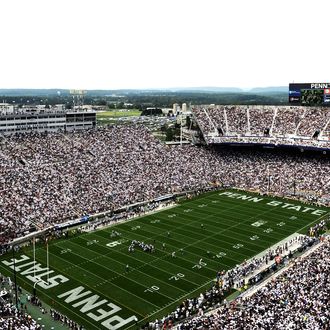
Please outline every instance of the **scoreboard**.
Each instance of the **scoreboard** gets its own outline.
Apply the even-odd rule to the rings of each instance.
[[[330,106],[330,83],[293,83],[289,85],[289,103],[292,103],[302,105],[326,105]]]

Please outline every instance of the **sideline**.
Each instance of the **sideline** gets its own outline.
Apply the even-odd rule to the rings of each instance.
[[[294,266],[297,260],[304,259],[308,257],[312,253],[319,248],[324,244],[322,241],[319,241],[316,243],[301,254],[294,257],[283,267],[279,270],[262,281],[252,286],[248,289],[238,294],[235,291],[231,296],[234,299],[230,299],[230,296],[226,299],[222,302],[220,306],[209,311],[204,314],[205,317],[209,316],[217,312],[221,308],[225,305],[228,305],[231,301],[243,300],[251,296],[264,287],[270,282],[272,281]],[[185,320],[182,320],[181,322],[173,326],[172,330],[179,330],[181,325]],[[198,316],[194,315],[191,319]]]

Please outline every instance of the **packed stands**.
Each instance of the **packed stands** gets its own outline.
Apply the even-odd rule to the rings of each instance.
[[[181,330],[202,329],[329,329],[330,325],[329,297],[330,247],[329,240],[320,244],[318,248],[306,257],[296,259],[288,269],[275,279],[274,279],[251,296],[244,298],[239,298],[231,304],[225,304],[214,312],[206,315],[201,311],[199,316],[183,322],[177,329]]]
[[[5,137],[0,140],[0,167],[2,175],[0,179],[0,233],[0,245],[16,237],[20,237],[29,232],[31,228],[40,229],[69,220],[80,218],[85,215],[98,213],[115,209],[129,204],[151,200],[165,194],[183,191],[205,189],[215,184],[283,195],[295,193],[314,201],[329,193],[330,175],[330,161],[326,158],[307,158],[251,151],[246,152],[224,151],[220,152],[205,148],[190,145],[182,146],[166,146],[159,141],[143,126],[126,126],[114,127],[63,134],[59,133],[35,133]]]
[[[19,311],[9,302],[4,301],[0,303],[0,329],[7,329],[24,330],[28,329],[33,330],[40,330],[43,328],[36,321],[32,319],[30,315],[29,315],[23,311]]]
[[[0,274],[0,289],[1,287],[0,296],[0,329],[27,330],[25,329],[34,330],[41,330],[42,328],[41,324],[39,324],[29,315],[25,309],[20,310],[13,305],[11,292],[14,293],[14,283],[11,282],[10,279],[5,277]]]
[[[195,108],[194,110],[194,114],[196,119],[203,134],[207,135],[216,130],[216,126],[215,125],[217,124],[216,115],[217,113],[220,117],[221,115],[221,111],[217,108],[214,109],[212,108],[208,110],[211,111],[215,114],[208,114],[208,111],[204,108]],[[210,115],[211,115],[214,121],[214,122],[210,119]],[[224,125],[219,124],[223,127]]]
[[[227,125],[226,124],[225,113],[224,109],[220,108],[221,109],[215,108],[211,108],[206,112],[209,114],[209,118],[211,118],[213,119],[214,127],[223,134],[228,131]]]
[[[176,192],[205,189],[214,186],[228,186],[278,195],[293,195],[316,203],[330,194],[330,158],[314,156],[307,157],[280,153],[245,150],[214,149],[189,145],[181,146],[177,145],[167,146],[154,138],[147,128],[137,125],[125,125],[68,133],[33,133],[1,137],[0,142],[0,247],[15,238],[26,234],[32,229],[43,229],[51,225],[86,215],[112,210],[129,204],[152,200],[160,196]],[[188,299],[174,313],[173,319],[177,320],[192,316],[191,308],[200,315],[184,322],[179,329],[250,329],[265,328],[288,329],[326,329],[329,325],[329,312],[326,307],[330,296],[326,290],[328,283],[330,243],[326,241],[308,258],[297,260],[289,270],[249,298],[238,300],[234,306],[226,305],[209,315],[204,315],[204,309],[223,302],[225,287],[214,286],[196,298]],[[236,106],[197,109],[195,113],[204,134],[219,134],[212,139],[228,138],[234,141],[271,141],[275,138],[272,132],[285,135],[281,140],[288,144],[297,143],[308,145],[318,145],[318,140],[305,138],[328,117],[328,111],[318,120],[319,110],[310,108],[295,114],[293,109],[278,109],[270,106],[242,108],[236,112]],[[39,325],[26,314],[15,309],[9,301],[1,300],[0,305],[0,327],[19,329],[40,329]],[[242,276],[252,271],[265,260],[253,259],[251,263],[239,266],[226,275],[239,282]],[[71,320],[52,310],[54,319]],[[284,129],[274,129],[282,120],[288,121]],[[291,139],[288,132],[302,132],[295,139]],[[237,136],[225,136],[230,132],[237,129]],[[163,321],[149,324],[156,329]],[[324,127],[316,129],[323,131]]]
[[[0,274],[0,329],[7,330],[40,330],[45,328],[42,319],[38,317],[38,321],[29,314],[31,305],[37,306],[41,315],[48,313],[48,309],[44,306],[39,298],[23,292],[21,287],[17,286],[17,306],[15,303],[15,291],[16,293],[15,283],[10,278]],[[62,323],[62,325],[71,330],[83,330],[83,327],[79,325],[75,322],[53,309],[50,309],[50,314],[53,319]]]
[[[225,106],[224,110],[226,114],[228,125],[228,133],[231,134],[245,134],[248,130],[248,124],[247,109],[245,105],[245,107]]]
[[[304,113],[305,109],[301,107],[284,107],[277,109],[277,114],[275,118],[274,126],[272,131],[274,135],[286,136],[290,135],[294,135],[296,131],[298,125],[301,120]]]
[[[275,113],[275,109],[273,107],[267,106],[256,106],[254,107],[249,109],[249,113],[250,131],[251,135],[260,136],[264,136],[266,131],[271,131],[272,126]]]
[[[209,144],[218,143],[249,143],[293,145],[317,148],[330,148],[329,132],[330,122],[330,108],[322,107],[270,106],[263,106],[257,105],[249,106],[233,105],[231,106],[216,106],[212,107],[204,106],[194,108],[193,113],[196,121],[204,136],[205,141]]]
[[[297,134],[297,135],[302,136],[312,137],[315,132],[317,131],[322,132],[325,127],[326,123],[330,120],[330,111],[327,111],[323,108],[307,108],[305,114],[298,127]]]

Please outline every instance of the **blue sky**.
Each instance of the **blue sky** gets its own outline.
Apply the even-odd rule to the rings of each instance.
[[[5,0],[0,2],[1,19],[0,88],[70,88],[93,89],[146,88],[207,86],[240,87],[273,86],[286,85],[290,82],[329,82],[328,51],[328,27],[330,4],[328,0],[307,1],[303,0],[278,1],[246,0],[226,1],[214,0],[63,0]]]

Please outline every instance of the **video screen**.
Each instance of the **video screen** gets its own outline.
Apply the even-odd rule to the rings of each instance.
[[[305,83],[301,84],[289,84],[289,103],[304,105],[317,106],[326,105],[330,105],[330,83]]]
[[[301,90],[301,104],[304,105],[322,105],[324,102],[324,90],[318,89],[305,89]]]

